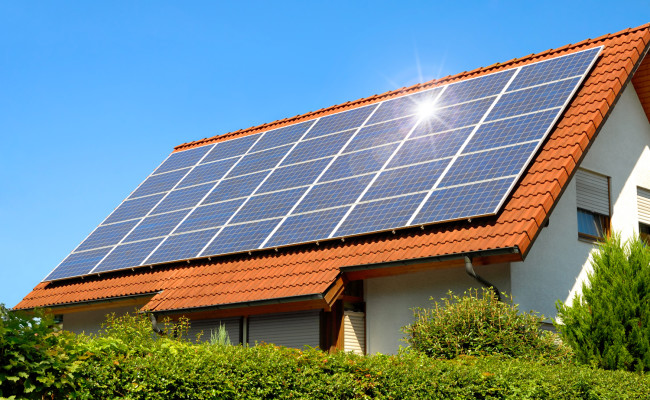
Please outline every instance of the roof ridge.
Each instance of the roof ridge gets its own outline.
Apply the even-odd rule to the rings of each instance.
[[[230,132],[181,144],[174,147],[174,151],[179,151],[201,146],[243,135],[275,129],[295,123],[334,113],[343,109],[352,109],[379,101],[438,86],[448,83],[472,77],[474,75],[483,74],[487,71],[494,71],[530,61],[556,53],[569,51],[613,38],[622,36],[643,30],[650,29],[650,23],[633,28],[628,28],[618,32],[605,34],[593,39],[586,39],[576,43],[569,44],[520,57],[459,73],[408,86],[342,103],[286,118],[259,125]]]

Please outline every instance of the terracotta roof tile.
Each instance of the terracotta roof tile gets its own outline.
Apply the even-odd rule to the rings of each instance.
[[[339,275],[342,267],[473,252],[483,250],[516,247],[525,255],[567,182],[626,82],[650,43],[650,24],[569,45],[433,81],[346,103],[287,119],[177,146],[176,151],[275,128],[425,89],[599,45],[605,46],[601,56],[539,153],[497,216],[430,226],[423,229],[408,229],[385,234],[374,234],[316,244],[296,246],[273,251],[231,256],[216,257],[191,264],[171,265],[59,282],[40,283],[15,308],[25,308],[68,304],[77,302],[148,293],[155,294],[145,307],[152,310],[173,310],[241,303],[324,293]],[[650,58],[646,57],[632,80],[650,121]]]

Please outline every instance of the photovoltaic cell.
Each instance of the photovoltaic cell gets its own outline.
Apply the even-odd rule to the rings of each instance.
[[[315,185],[312,189],[294,211],[294,213],[299,213],[352,204],[360,195],[372,179],[373,175],[367,175],[356,177],[325,183]]]
[[[335,236],[345,236],[377,231],[405,226],[409,219],[423,199],[425,195],[424,193],[416,194],[364,203],[357,205],[340,227],[335,233]]]
[[[331,158],[326,158],[300,164],[296,164],[289,166],[275,169],[269,177],[260,188],[257,193],[263,193],[295,187],[312,184],[325,167],[331,160]]]
[[[581,78],[572,79],[561,81],[505,94],[489,114],[487,121],[494,120],[546,109],[562,106]]]
[[[129,198],[132,199],[158,193],[169,191],[189,172],[189,169],[183,169],[157,175],[152,175],[145,180],[142,184]]]
[[[220,227],[226,223],[230,217],[241,205],[245,201],[244,197],[236,200],[228,201],[197,207],[177,229],[174,233],[179,233],[210,228]]]
[[[127,200],[120,205],[102,224],[108,224],[131,219],[144,217],[161,199],[165,195],[163,194],[154,195],[131,200]]]
[[[152,212],[152,214],[166,213],[167,212],[193,207],[197,205],[201,200],[211,189],[215,185],[212,183],[175,190],[169,193]]]
[[[367,118],[378,105],[371,105],[369,106],[363,107],[326,116],[321,118],[312,129],[307,136],[307,138],[311,138],[333,133],[347,130],[359,127]]]
[[[82,243],[75,251],[76,252],[96,248],[107,246],[114,245],[120,242],[138,222],[138,220],[133,220],[109,225],[100,226],[85,240]]]
[[[439,187],[451,186],[456,185],[508,176],[517,174],[531,155],[538,143],[535,142],[519,145],[460,156],[452,166],[441,182]]]
[[[464,150],[466,153],[535,140],[541,140],[555,118],[559,112],[558,108],[550,110],[483,124],[478,129]]]
[[[280,221],[280,219],[258,221],[244,224],[228,226],[221,232],[201,255],[216,254],[221,254],[235,252],[252,250],[257,249],[274,228]]]
[[[260,134],[255,134],[219,142],[217,142],[211,150],[205,157],[201,163],[206,163],[232,157],[243,155],[248,151],[259,138]]]
[[[190,210],[183,210],[174,212],[146,217],[142,221],[125,239],[125,242],[129,242],[152,238],[165,236],[169,234],[184,217],[188,214]]]
[[[496,214],[532,157],[600,51],[596,48],[441,86],[264,132],[221,141],[213,144],[173,153],[74,251],[45,280],[52,280],[125,268],[256,249],[262,246],[271,247],[400,228],[409,223],[418,225]],[[427,117],[418,112],[424,103],[433,107],[433,114]]]
[[[222,178],[225,174],[234,164],[239,158],[231,158],[229,159],[223,160],[206,164],[202,164],[195,167],[180,183],[176,188],[181,188],[211,182],[215,182]]]
[[[164,238],[158,238],[149,240],[124,244],[118,246],[92,271],[95,273],[110,271],[141,265],[144,260]]]
[[[412,164],[440,158],[450,157],[456,154],[464,142],[473,130],[473,128],[465,128],[457,130],[450,131],[423,137],[407,140],[395,155],[386,168],[390,168]]]
[[[44,279],[47,280],[55,280],[63,278],[88,274],[95,266],[111,249],[110,247],[70,254],[61,264]]]
[[[363,201],[383,198],[400,195],[404,194],[430,190],[445,168],[449,163],[451,159],[445,159],[427,163],[414,165],[391,170],[387,170],[382,172],[366,193],[362,199]]]
[[[504,194],[508,189],[516,178],[507,178],[497,180],[472,184],[468,185],[436,190],[428,200],[413,221],[414,225],[458,219],[462,219],[496,213],[496,209]]]
[[[156,169],[153,174],[158,174],[178,169],[190,167],[194,165],[210,150],[212,146],[203,146],[173,153],[169,156],[167,160]]]
[[[152,264],[171,261],[195,258],[208,241],[217,233],[218,229],[211,229],[170,236],[162,244],[149,258],[144,261],[148,264]]]
[[[320,181],[328,181],[376,171],[378,171],[388,159],[397,147],[397,143],[391,144],[339,156],[322,177]]]
[[[348,207],[330,209],[312,213],[290,216],[285,221],[275,233],[267,244],[268,247],[273,247],[303,242],[303,237],[309,237],[315,240],[322,240],[327,238],[329,234],[347,211]]]

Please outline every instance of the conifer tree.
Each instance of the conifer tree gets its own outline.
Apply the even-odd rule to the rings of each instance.
[[[650,371],[650,248],[638,237],[621,244],[620,235],[614,234],[602,244],[592,258],[593,271],[588,274],[588,281],[582,284],[582,294],[575,296],[571,305],[564,305],[561,301],[557,302],[558,315],[561,320],[556,326],[565,342],[572,347],[579,362],[607,369],[616,369],[646,371]]]

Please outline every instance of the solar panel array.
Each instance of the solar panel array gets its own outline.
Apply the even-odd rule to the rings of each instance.
[[[599,47],[446,85],[273,130],[173,153],[44,280],[53,280],[155,264],[322,240],[413,226],[496,214],[514,185],[588,72],[600,52]]]

